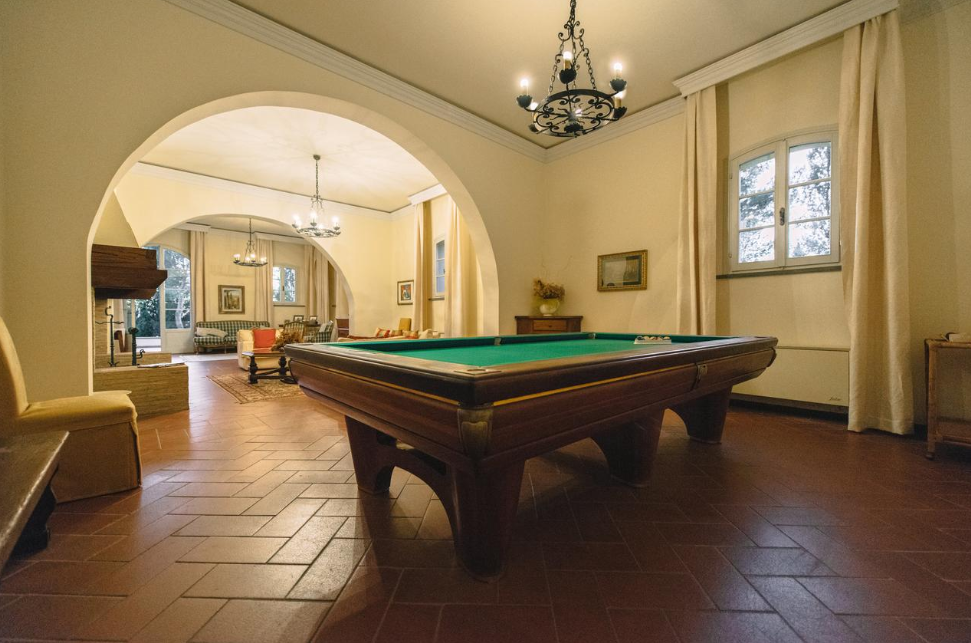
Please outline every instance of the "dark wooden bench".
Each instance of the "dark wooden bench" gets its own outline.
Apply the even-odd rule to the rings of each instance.
[[[0,570],[4,566],[12,553],[26,554],[45,548],[50,538],[47,522],[57,502],[50,485],[69,433],[62,431],[51,431],[31,435],[0,437]]]

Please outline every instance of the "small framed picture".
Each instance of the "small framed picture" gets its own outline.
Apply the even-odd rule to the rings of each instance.
[[[397,281],[397,305],[409,305],[413,304],[414,280]]]
[[[304,320],[304,315],[294,315],[293,320],[295,322],[303,322]]]
[[[611,291],[647,289],[647,250],[641,250],[598,256],[598,291]]]
[[[219,314],[244,314],[245,308],[244,286],[234,285],[218,285],[218,308]]]
[[[319,324],[318,317],[317,315],[313,315],[308,317],[307,322],[312,325]]]

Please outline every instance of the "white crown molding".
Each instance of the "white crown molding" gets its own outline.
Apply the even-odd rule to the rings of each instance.
[[[487,139],[538,161],[543,161],[545,149],[465,110],[288,28],[228,0],[165,0],[173,5],[350,80],[477,134]]]
[[[410,204],[399,209],[391,213],[391,220],[398,220],[403,218],[414,214],[415,210],[414,205]]]
[[[447,194],[447,192],[441,184],[437,184],[410,196],[408,198],[412,206],[435,198]]]
[[[138,162],[130,170],[131,174],[156,178],[225,191],[230,193],[275,201],[299,206],[304,209],[308,207],[310,197],[268,188],[161,166]],[[336,211],[342,214],[385,220],[391,220],[391,213],[346,203],[324,200],[325,209]]]
[[[681,93],[685,96],[722,82],[840,33],[853,26],[897,8],[899,0],[852,0],[829,11],[674,81]]]
[[[207,225],[188,222],[176,226],[176,228],[188,231],[203,232],[208,232],[211,230],[211,226]]]
[[[626,135],[632,132],[662,121],[683,114],[685,107],[685,99],[679,96],[640,111],[619,121],[592,133],[571,140],[546,150],[546,163],[552,162],[589,148]]]

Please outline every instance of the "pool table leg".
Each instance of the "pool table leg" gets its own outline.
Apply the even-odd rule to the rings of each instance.
[[[476,580],[493,581],[501,575],[517,512],[525,462],[519,462],[500,469],[474,474],[452,468],[449,473],[452,493],[451,504],[453,535],[457,554],[462,565]]]
[[[400,449],[395,438],[350,417],[346,417],[346,426],[357,483],[360,489],[371,494],[382,494],[389,490],[392,473],[396,466],[414,474],[430,486],[442,502],[451,524],[456,552],[462,565],[478,580],[492,581],[500,576],[515,520],[524,470],[524,461],[485,471],[464,471],[422,453],[416,449]]]
[[[396,440],[350,417],[346,417],[346,426],[355,474],[359,488],[371,494],[378,494],[389,491],[394,466],[383,455],[381,446],[395,447]]]
[[[624,483],[636,487],[646,486],[649,482],[658,447],[663,417],[663,408],[642,418],[592,437],[606,457],[611,474]]]
[[[671,407],[671,410],[678,414],[685,423],[689,437],[693,440],[704,443],[713,444],[720,444],[730,399],[731,389],[730,388],[715,392],[685,403]]]

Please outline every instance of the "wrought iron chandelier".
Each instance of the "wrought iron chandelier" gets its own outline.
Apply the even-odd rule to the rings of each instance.
[[[319,167],[320,155],[314,154],[316,183],[314,195],[311,199],[311,205],[308,217],[309,221],[307,226],[302,226],[300,216],[294,215],[293,227],[299,234],[310,237],[319,237],[328,238],[335,237],[341,234],[338,217],[332,217],[332,228],[321,225],[320,220],[324,215],[324,209],[323,200],[319,193]]]
[[[255,268],[264,266],[268,263],[266,257],[257,258],[255,247],[253,240],[252,218],[249,219],[249,234],[243,255],[238,253],[234,255],[234,264],[242,266]]]
[[[518,105],[532,115],[531,131],[559,137],[576,137],[596,130],[623,117],[628,109],[622,105],[627,83],[621,76],[622,68],[620,62],[614,65],[614,76],[609,83],[614,93],[598,91],[588,49],[584,43],[584,30],[576,17],[576,0],[571,0],[569,17],[558,37],[560,41],[558,52],[555,56],[547,96],[537,103],[529,93],[529,80],[524,78],[521,82],[522,94],[517,97]],[[577,85],[578,65],[582,56],[589,76],[590,88],[582,88]],[[558,79],[566,88],[554,93],[554,85]]]

